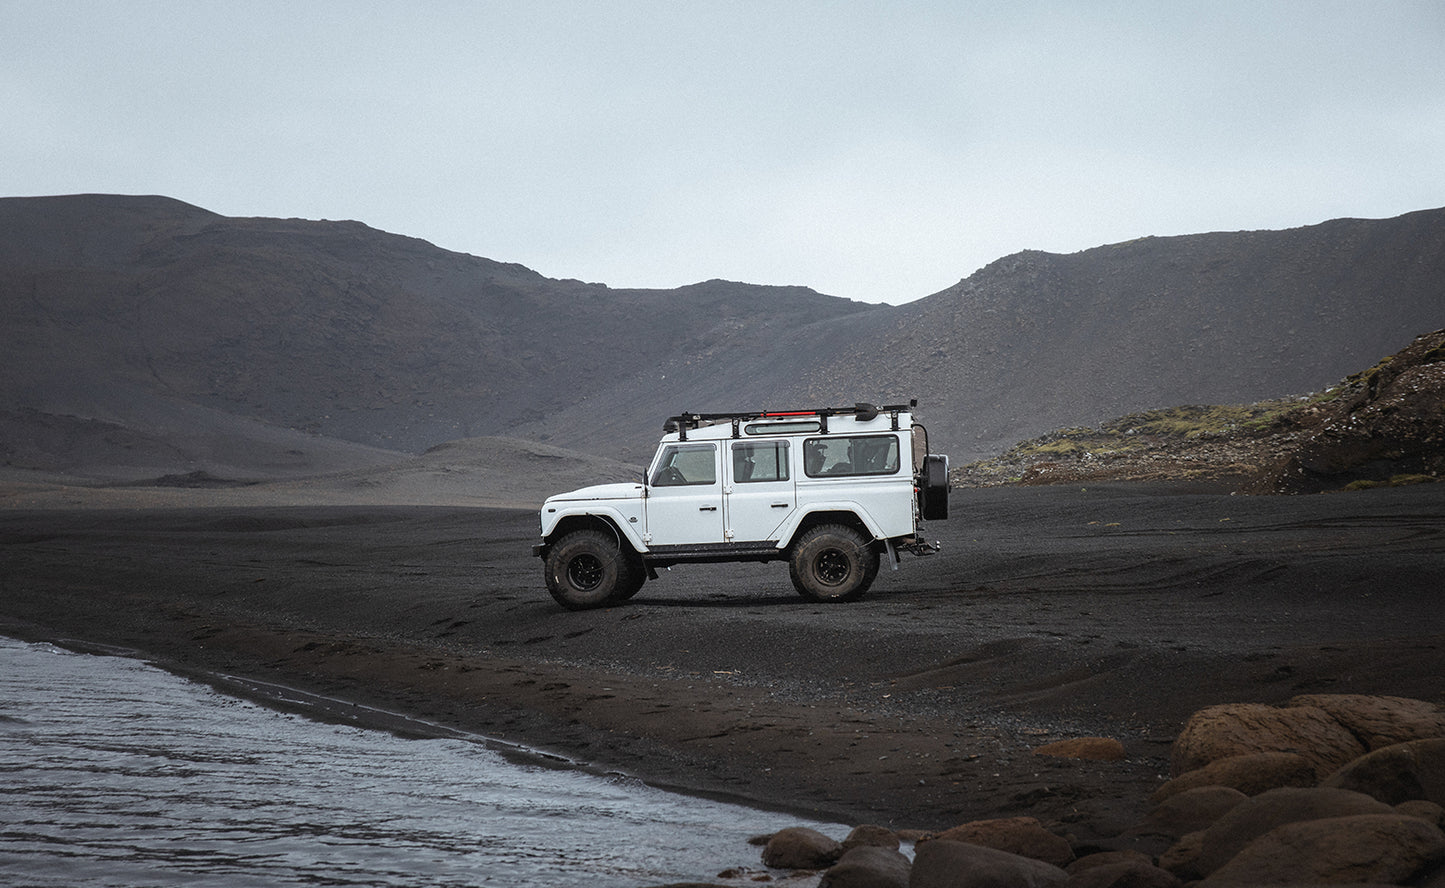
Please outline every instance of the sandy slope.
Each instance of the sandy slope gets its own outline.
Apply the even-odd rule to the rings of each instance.
[[[384,506],[408,505],[513,507],[536,508],[548,495],[586,485],[639,477],[641,468],[603,458],[588,456],[533,442],[502,438],[473,438],[441,444],[421,455],[388,454],[390,461],[381,465],[298,478],[244,483],[207,472],[168,476],[139,483],[106,483],[67,475],[9,469],[0,472],[0,509],[226,508],[264,506],[359,505]]]

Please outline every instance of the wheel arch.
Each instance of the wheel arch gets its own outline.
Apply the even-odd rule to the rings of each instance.
[[[597,530],[611,534],[616,538],[621,550],[634,556],[639,556],[639,547],[630,534],[620,526],[619,522],[610,515],[591,513],[566,514],[559,519],[545,538],[546,544],[550,546],[570,533],[582,530]]]
[[[803,535],[813,528],[823,525],[841,525],[849,527],[860,533],[874,545],[878,545],[878,535],[857,512],[847,508],[833,508],[811,511],[803,515],[788,537],[788,542],[784,549],[791,549]]]

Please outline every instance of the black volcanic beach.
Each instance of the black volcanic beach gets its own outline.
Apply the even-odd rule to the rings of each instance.
[[[242,506],[199,490],[163,508],[140,494],[73,499],[27,510],[13,494],[0,514],[0,631],[23,638],[131,648],[170,668],[264,698],[266,682],[329,697],[327,717],[375,722],[351,702],[494,737],[668,786],[857,823],[932,830],[983,817],[1028,813],[1083,838],[1115,836],[1143,816],[1148,794],[1167,776],[1169,744],[1191,711],[1221,702],[1281,702],[1303,692],[1388,694],[1445,703],[1445,485],[1294,497],[1245,497],[1173,487],[1118,484],[954,491],[954,516],[927,529],[944,551],[883,573],[864,601],[845,605],[810,605],[793,594],[784,564],[680,567],[649,583],[628,605],[582,613],[565,612],[548,598],[529,548],[538,530],[532,509],[389,505]],[[1077,736],[1111,736],[1125,745],[1124,762],[1079,761],[1034,755],[1040,745]]]

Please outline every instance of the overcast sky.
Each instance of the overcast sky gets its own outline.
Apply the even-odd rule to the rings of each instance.
[[[0,0],[0,196],[102,192],[167,195],[226,215],[350,219],[456,250],[615,287],[672,287],[713,278],[797,286],[866,301],[908,302],[947,287],[994,259],[1026,248],[1068,252],[1142,236],[1301,226],[1343,216],[1378,218],[1445,205],[1445,2],[997,2],[506,2],[139,2]]]

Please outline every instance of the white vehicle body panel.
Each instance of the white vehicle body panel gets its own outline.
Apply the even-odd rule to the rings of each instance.
[[[828,431],[801,431],[784,434],[769,433],[769,427],[788,427],[788,422],[725,423],[665,434],[647,472],[648,484],[598,484],[548,498],[542,510],[543,538],[566,516],[590,515],[610,519],[640,555],[660,547],[768,543],[784,550],[807,517],[824,511],[854,514],[875,541],[914,535],[917,526],[911,414],[903,413],[897,419],[885,414],[864,422],[852,417],[832,417]],[[852,443],[888,457],[873,474],[850,474],[851,466],[841,462],[841,447]],[[816,450],[828,446],[837,452],[834,457],[820,461]]]

